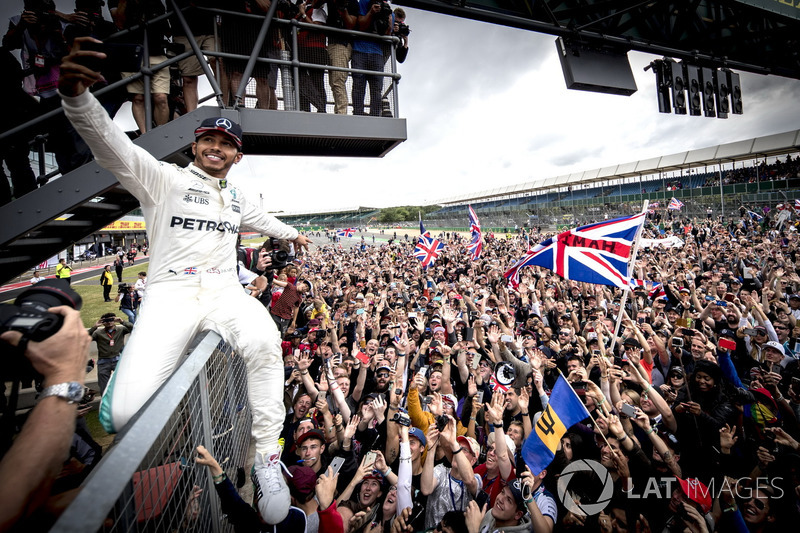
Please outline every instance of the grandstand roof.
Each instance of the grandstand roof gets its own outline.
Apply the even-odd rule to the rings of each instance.
[[[327,215],[351,213],[356,213],[372,211],[379,209],[375,207],[368,207],[361,206],[357,207],[335,208],[322,210],[308,211],[282,212],[284,211],[269,213],[276,216],[293,216],[316,215],[314,216],[323,215]]]
[[[447,205],[479,200],[495,197],[552,189],[575,184],[583,184],[616,179],[642,176],[684,169],[793,153],[800,149],[800,129],[786,132],[672,154],[590,170],[553,177],[450,197],[434,203]]]

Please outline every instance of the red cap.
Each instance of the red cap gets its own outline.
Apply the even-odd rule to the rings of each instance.
[[[685,479],[677,478],[682,489],[686,496],[692,501],[699,504],[703,513],[708,513],[712,507],[712,499],[708,487],[695,478],[689,478]]]

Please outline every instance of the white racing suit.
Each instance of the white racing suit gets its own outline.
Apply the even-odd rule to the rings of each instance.
[[[113,122],[91,93],[87,91],[76,97],[62,97],[66,115],[89,146],[99,164],[114,173],[124,187],[140,201],[145,218],[150,250],[147,289],[137,322],[102,401],[101,422],[111,432],[121,429],[171,374],[195,334],[205,329],[217,331],[246,362],[249,397],[253,418],[252,430],[258,452],[265,453],[276,450],[285,414],[283,403],[283,364],[278,330],[263,305],[243,292],[237,276],[236,243],[240,225],[245,224],[273,237],[294,240],[299,232],[249,204],[239,189],[207,175],[192,164],[185,168],[161,162],[133,143]]]

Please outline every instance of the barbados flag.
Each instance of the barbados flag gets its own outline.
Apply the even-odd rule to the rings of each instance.
[[[559,443],[562,437],[570,427],[590,416],[584,405],[562,374],[558,379],[552,391],[548,405],[537,422],[533,432],[529,436],[523,444],[522,453],[523,459],[534,475],[540,474],[552,462]]]

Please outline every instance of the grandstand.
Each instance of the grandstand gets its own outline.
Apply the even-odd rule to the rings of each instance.
[[[375,222],[380,211],[378,208],[370,207],[347,207],[349,208],[332,209],[299,213],[291,213],[275,212],[271,213],[286,223],[297,227],[301,229],[310,230],[333,229],[339,227],[350,226],[363,227]]]
[[[686,206],[682,213],[688,216],[705,216],[709,207],[717,215],[723,215],[744,204],[754,207],[770,206],[800,198],[800,179],[796,161],[800,143],[800,129],[787,132],[606,167],[450,197],[439,202],[442,208],[427,215],[428,225],[456,229],[467,228],[466,205],[472,205],[484,226],[497,229],[528,225],[559,226],[566,216],[575,222],[586,222],[600,218],[625,215],[640,209],[643,201],[659,202],[663,209],[672,197],[680,199]],[[786,155],[795,163],[786,165]]]

